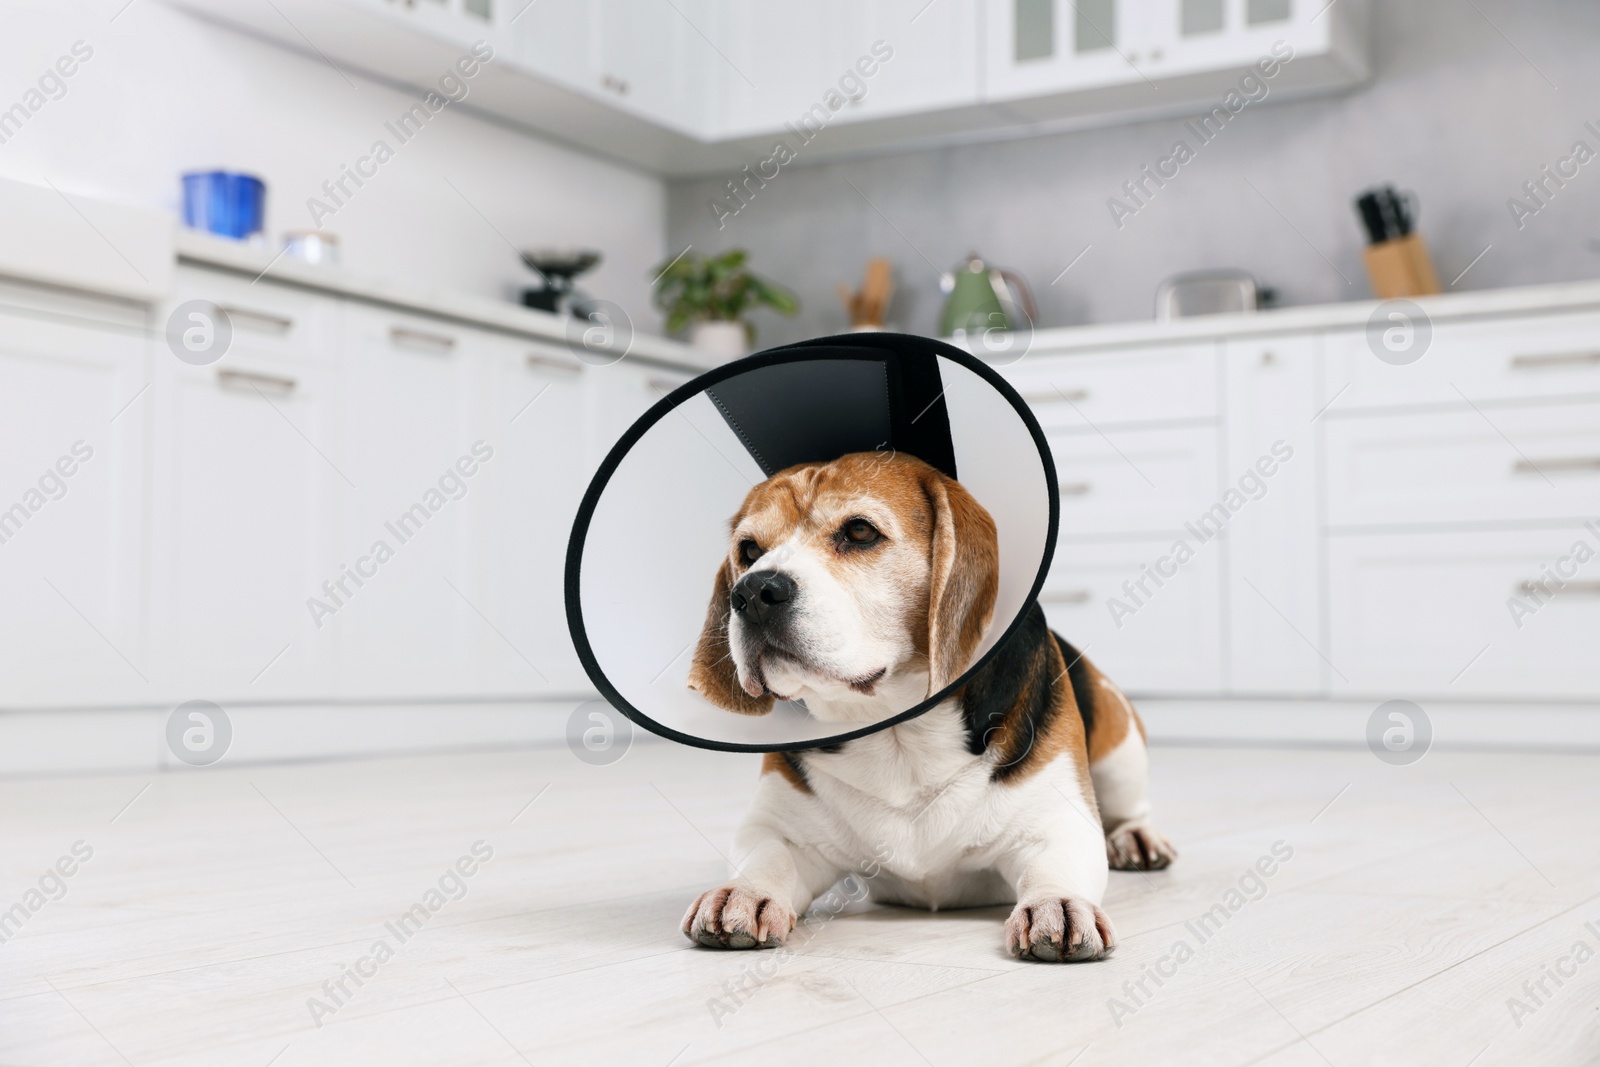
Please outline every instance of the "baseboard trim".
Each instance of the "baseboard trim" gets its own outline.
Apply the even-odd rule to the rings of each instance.
[[[226,706],[233,737],[220,766],[492,749],[564,743],[567,719],[585,698],[410,704],[315,704]],[[169,751],[164,735],[171,708],[10,711],[0,717],[0,777],[97,772],[149,772],[192,769]]]
[[[407,703],[250,705],[227,708],[234,737],[220,766],[366,758],[564,744],[568,717],[586,698],[577,696],[534,700]],[[0,716],[0,777],[106,772],[189,771],[166,747],[165,728],[170,709],[11,710]],[[1376,705],[1370,702],[1302,700],[1210,700],[1145,698],[1137,702],[1153,745],[1187,745],[1363,748],[1368,721]],[[1600,751],[1600,705],[1419,702],[1432,723],[1434,749]]]
[[[1146,698],[1136,702],[1152,743],[1340,747],[1365,748],[1368,720],[1380,704],[1366,701],[1282,700],[1206,700]],[[1434,749],[1553,750],[1600,750],[1600,704],[1439,702],[1423,700],[1415,702],[1431,721]]]

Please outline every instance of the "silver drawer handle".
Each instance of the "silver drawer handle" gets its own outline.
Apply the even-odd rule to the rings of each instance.
[[[280,376],[237,370],[219,370],[217,376],[218,383],[221,387],[256,392],[262,390],[274,392],[280,395],[288,395],[298,387],[295,379]]]
[[[1514,356],[1511,362],[1512,369],[1533,369],[1546,367],[1584,365],[1600,365],[1600,350],[1564,353],[1530,354]]]
[[[1091,483],[1085,482],[1075,482],[1071,483],[1062,483],[1059,488],[1062,495],[1071,496],[1076,496],[1087,495],[1092,489]]]
[[[1087,589],[1076,589],[1048,596],[1047,600],[1067,604],[1081,604],[1091,602],[1093,595],[1092,591]]]
[[[1600,596],[1600,581],[1582,582],[1567,582],[1559,586],[1553,586],[1545,582],[1531,580],[1522,582],[1518,587],[1518,592],[1523,595],[1542,595],[1547,596],[1557,593],[1565,595],[1570,593],[1587,596]]]
[[[553,371],[566,375],[577,376],[581,371],[581,367],[572,360],[530,352],[525,355],[525,362],[527,366],[538,370]]]
[[[393,326],[389,332],[392,343],[402,346],[427,348],[446,352],[453,351],[458,341],[453,336],[430,332],[409,327]]]
[[[1514,472],[1518,474],[1534,474],[1550,472],[1569,472],[1600,471],[1600,456],[1577,457],[1564,457],[1535,461],[1527,459],[1519,459],[1514,464]]]
[[[1091,392],[1084,388],[1077,388],[1066,390],[1052,387],[1049,391],[1041,390],[1023,394],[1024,400],[1030,403],[1057,401],[1064,400],[1070,403],[1076,403],[1088,400]]]
[[[255,328],[259,332],[286,334],[293,330],[294,320],[288,317],[234,306],[219,305],[220,310],[224,312],[230,320],[247,329]]]

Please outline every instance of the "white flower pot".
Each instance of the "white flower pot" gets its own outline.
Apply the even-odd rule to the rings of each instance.
[[[727,361],[740,358],[748,353],[747,334],[743,322],[720,320],[705,320],[693,323],[690,329],[690,345],[696,349]]]

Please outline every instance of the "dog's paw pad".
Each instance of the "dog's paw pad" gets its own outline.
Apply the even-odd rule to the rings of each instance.
[[[1104,959],[1114,951],[1116,941],[1111,923],[1101,908],[1085,899],[1072,897],[1045,897],[1019,903],[1005,925],[1005,940],[1008,951],[1017,958],[1045,962],[1080,962]]]
[[[1134,823],[1119,827],[1108,834],[1106,840],[1108,864],[1115,870],[1158,870],[1166,868],[1177,858],[1177,850],[1163,835],[1147,824]]]
[[[794,927],[796,919],[792,910],[774,897],[742,883],[734,882],[703,893],[692,903],[683,920],[682,930],[690,940],[705,947],[729,949],[769,948],[782,944]]]

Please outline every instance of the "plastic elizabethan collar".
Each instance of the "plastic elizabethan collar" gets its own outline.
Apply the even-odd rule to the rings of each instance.
[[[698,747],[738,751],[779,751],[818,747],[871,733],[926,711],[962,685],[1012,631],[1040,590],[1054,550],[1059,504],[1055,470],[1043,433],[1023,400],[992,368],[960,349],[926,338],[889,334],[852,334],[769,350],[709,371],[670,393],[635,422],[602,462],[581,503],[568,547],[565,584],[568,624],[581,661],[605,699],[635,722],[656,733]],[[994,518],[998,533],[999,581],[993,620],[968,669],[944,689],[888,718],[865,726],[817,721],[798,702],[779,702],[768,715],[744,715],[719,708],[685,685],[705,615],[711,579],[727,552],[728,523],[754,485],[791,465],[889,449],[916,456],[958,480]]]

